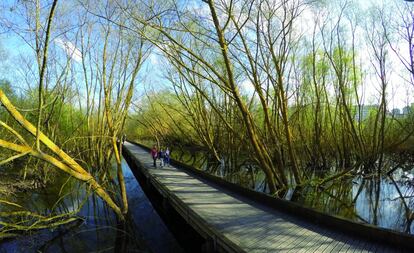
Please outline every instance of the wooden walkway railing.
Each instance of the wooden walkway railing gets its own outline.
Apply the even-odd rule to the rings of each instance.
[[[130,166],[136,166],[147,180],[180,215],[190,225],[206,240],[211,242],[211,251],[228,252],[406,252],[410,252],[414,246],[412,236],[363,224],[348,221],[334,216],[326,215],[311,209],[302,207],[294,203],[277,199],[239,187],[218,178],[199,171],[194,170],[185,165],[173,162],[181,166],[157,168],[152,167],[153,162],[146,148],[130,142],[124,142],[124,153]]]

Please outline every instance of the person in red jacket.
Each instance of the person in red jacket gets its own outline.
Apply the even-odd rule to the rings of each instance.
[[[158,151],[155,145],[154,145],[152,149],[151,150],[151,155],[153,159],[153,166],[156,167],[156,162],[158,155]]]

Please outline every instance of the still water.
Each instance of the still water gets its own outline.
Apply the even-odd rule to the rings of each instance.
[[[405,233],[414,234],[413,214],[414,208],[414,191],[413,170],[405,171],[399,169],[389,176],[375,177],[368,177],[358,176],[344,179],[328,185],[323,188],[307,187],[296,192],[290,192],[286,198],[290,200],[312,208],[331,214],[347,218],[355,221],[374,225],[379,227],[386,228]]]
[[[0,245],[0,252],[102,252],[182,252],[180,247],[148,200],[127,164],[124,160],[122,164],[127,189],[130,213],[127,219],[127,227],[120,227],[117,223],[114,213],[104,205],[100,199],[91,194],[87,194],[86,187],[75,180],[69,179],[62,174],[62,180],[65,186],[61,188],[62,184],[56,183],[56,187],[49,187],[40,191],[23,193],[16,197],[16,201],[27,209],[40,212],[55,210],[61,212],[73,211],[80,207],[80,212],[76,215],[84,219],[68,226],[54,230],[44,230],[33,232],[29,235],[5,242]],[[0,205],[0,212],[5,208]],[[59,204],[55,204],[60,197]]]

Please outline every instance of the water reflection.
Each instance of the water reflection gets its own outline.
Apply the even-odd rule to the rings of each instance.
[[[181,248],[166,227],[146,197],[127,164],[123,161],[123,167],[130,209],[126,224],[121,225],[112,211],[98,198],[88,192],[84,185],[63,175],[55,185],[39,191],[19,194],[15,200],[29,210],[37,211],[41,213],[59,212],[70,212],[82,207],[77,215],[83,219],[52,231],[44,230],[0,244],[0,252],[121,252],[180,252]],[[7,208],[0,205],[0,210]]]
[[[295,202],[320,210],[327,213],[344,217],[356,221],[372,224],[381,227],[412,234],[414,233],[413,216],[414,205],[413,201],[414,193],[414,188],[411,180],[406,178],[402,170],[397,170],[390,176],[385,176],[381,177],[373,176],[368,178],[361,176],[341,180],[333,183],[327,187],[323,188],[307,187],[295,192],[291,190],[288,198]]]

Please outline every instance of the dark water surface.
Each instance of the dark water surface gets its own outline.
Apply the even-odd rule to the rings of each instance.
[[[359,222],[370,224],[380,227],[386,228],[405,233],[414,234],[413,214],[414,210],[414,170],[406,171],[399,169],[390,176],[374,177],[365,178],[361,176],[341,180],[332,184],[328,184],[324,189],[313,187],[308,187],[295,192],[291,191],[286,198],[306,206],[322,211],[326,213],[343,217]]]
[[[64,174],[61,179],[66,183],[64,188],[60,189],[60,184],[56,183],[57,187],[49,187],[41,191],[28,192],[16,197],[16,201],[27,209],[40,212],[54,210],[61,212],[74,211],[83,204],[78,216],[83,217],[85,220],[54,230],[44,230],[33,232],[29,235],[22,236],[14,240],[10,240],[0,244],[0,252],[102,252],[181,252],[182,250],[173,236],[169,231],[143,192],[127,164],[124,160],[122,164],[128,195],[130,214],[128,218],[127,227],[120,227],[113,212],[104,205],[101,199],[91,194],[87,195],[87,191],[84,185],[72,179],[67,180]],[[55,204],[61,195],[65,196],[57,205]],[[0,211],[6,211],[5,207],[0,205]],[[84,204],[81,202],[85,199]]]

